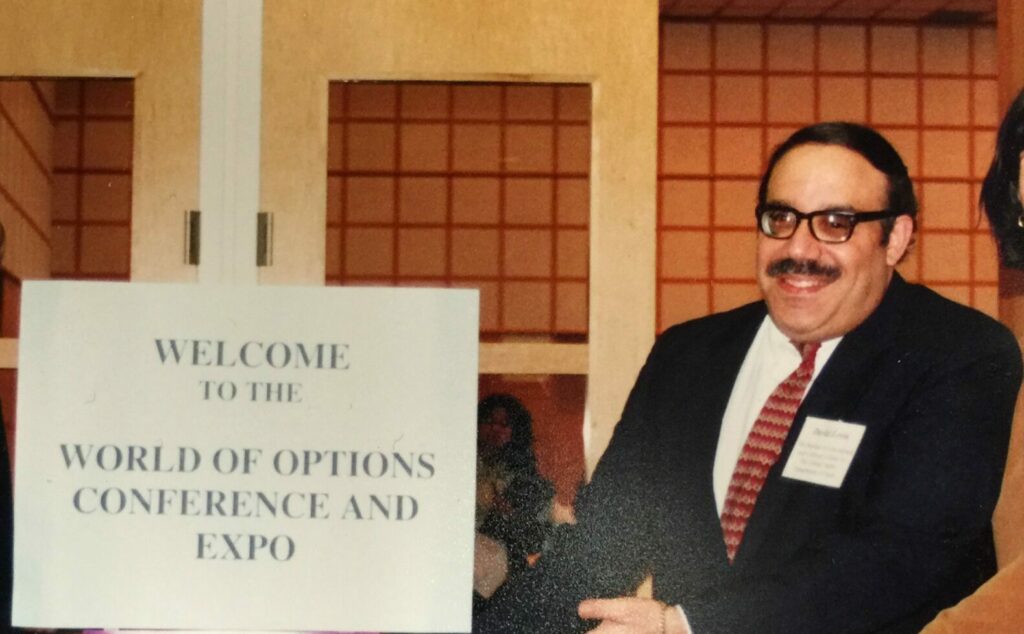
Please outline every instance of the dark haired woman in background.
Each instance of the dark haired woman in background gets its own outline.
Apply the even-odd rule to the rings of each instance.
[[[524,571],[541,550],[551,528],[549,514],[554,487],[539,475],[533,447],[532,419],[530,413],[518,399],[506,394],[494,394],[483,399],[478,406],[478,459],[476,527],[477,533],[474,578],[474,611],[478,610],[503,583]]]
[[[936,619],[923,630],[921,634],[954,634],[1020,632],[1024,618],[1024,601],[1020,598],[1024,585],[1024,514],[1024,425],[1018,408],[1010,443],[1010,450],[1000,495],[993,519],[993,530],[999,569],[996,575],[957,605],[940,613]],[[1024,90],[1011,104],[999,130],[995,156],[982,187],[981,202],[998,245],[1001,262],[1005,267],[1024,270],[1024,206],[1021,195],[1021,166],[1024,161]],[[1022,335],[1018,326],[1016,333],[1019,339]]]
[[[1020,182],[1022,155],[1024,151],[1024,91],[1021,91],[1011,105],[998,131],[996,153],[982,187],[981,204],[987,215],[995,238],[998,244],[1002,263],[1007,267],[1024,269],[1024,205],[1021,200],[1021,189]]]

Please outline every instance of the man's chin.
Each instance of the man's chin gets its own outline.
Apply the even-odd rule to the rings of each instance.
[[[824,326],[821,319],[817,317],[819,311],[815,310],[820,298],[813,295],[800,294],[795,296],[791,295],[766,297],[769,315],[776,326],[791,340],[798,342],[817,340],[817,336]]]
[[[788,313],[803,313],[787,315],[792,318],[788,321],[799,322],[814,321],[813,316],[820,311],[823,311],[836,294],[838,289],[831,284],[807,286],[796,286],[784,283],[773,283],[764,294],[765,299],[769,307],[769,311],[781,315]]]

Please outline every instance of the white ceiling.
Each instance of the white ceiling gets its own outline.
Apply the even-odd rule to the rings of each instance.
[[[942,21],[977,21],[994,22],[996,15],[996,0],[660,0],[661,15],[667,17],[748,17],[790,19],[794,18],[836,20],[901,20],[918,21],[928,19]]]

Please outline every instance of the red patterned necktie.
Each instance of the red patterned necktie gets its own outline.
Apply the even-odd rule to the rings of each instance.
[[[801,350],[802,360],[798,368],[779,384],[768,398],[749,433],[731,479],[720,520],[727,549],[728,559],[732,563],[744,536],[744,532],[768,473],[778,459],[792,423],[813,373],[816,353],[821,343],[809,343],[803,345]]]

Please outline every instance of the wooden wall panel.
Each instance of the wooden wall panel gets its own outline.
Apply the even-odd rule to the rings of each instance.
[[[754,204],[761,175],[773,148],[795,130],[814,121],[842,120],[868,124],[893,142],[907,164],[917,192],[920,209],[916,244],[898,270],[909,281],[922,283],[949,298],[995,316],[998,312],[996,247],[980,218],[977,202],[982,178],[990,162],[998,118],[996,29],[990,25],[901,24],[848,21],[842,24],[725,19],[701,21],[663,21],[661,36],[660,158],[658,332],[680,321],[730,309],[761,297],[756,281]]]
[[[3,264],[6,271],[19,279],[35,279],[49,277],[50,263],[50,230],[52,187],[52,151],[54,128],[50,116],[53,87],[46,82],[33,82],[25,80],[0,80],[0,218],[6,231],[7,241]]]

